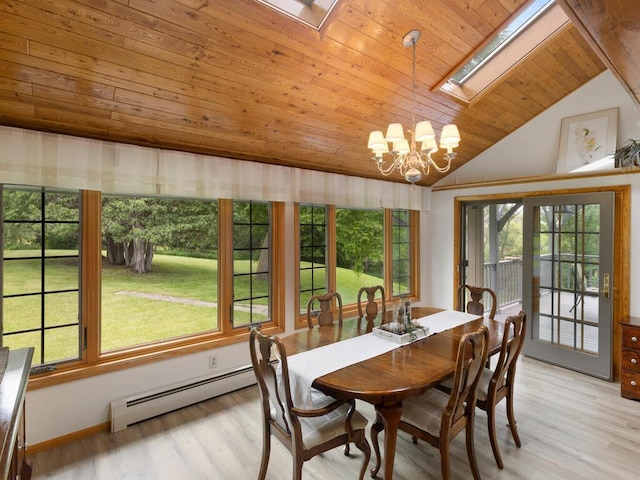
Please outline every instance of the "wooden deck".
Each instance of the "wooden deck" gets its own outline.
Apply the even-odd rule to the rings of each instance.
[[[559,313],[560,317],[574,318],[574,311],[577,310],[575,318],[598,324],[598,298],[591,295],[586,295],[581,299],[577,298],[572,294],[562,292],[559,305],[554,306],[553,313],[557,312],[559,306]],[[598,354],[598,328],[591,325],[582,326],[578,324],[575,331],[575,340],[584,352]],[[560,331],[554,332],[554,343],[559,343],[564,346],[574,347],[574,322],[562,321],[560,327]],[[522,308],[522,303],[518,302],[499,308],[496,313],[496,319],[504,319],[508,316],[517,314]],[[549,319],[541,316],[539,336],[541,340],[552,341],[551,323]],[[541,300],[541,312],[546,313],[552,312],[550,295],[542,295]]]

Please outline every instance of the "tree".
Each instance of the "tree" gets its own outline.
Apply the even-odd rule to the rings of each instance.
[[[270,233],[269,204],[260,202],[234,202],[233,206],[234,230],[234,247],[236,259],[241,259],[245,254],[245,259],[252,260],[256,260],[255,255],[258,254],[258,263],[255,271],[258,275],[258,279],[268,280],[269,264],[269,247]]]
[[[103,227],[104,245],[107,252],[107,261],[112,264],[129,266],[136,273],[150,273],[155,246],[184,251],[214,251],[217,240],[217,203],[213,202],[165,199],[106,196],[103,199]]]
[[[366,272],[379,275],[381,272],[371,272],[374,266],[376,271],[384,260],[384,230],[383,213],[379,210],[336,209],[336,229],[337,263],[338,267],[348,268],[358,273]],[[340,228],[340,226],[348,226],[348,228]]]
[[[3,218],[8,221],[4,226],[4,241],[6,249],[26,249],[41,248],[43,241],[45,249],[68,249],[77,250],[79,235],[79,196],[75,193],[71,194],[39,190],[13,190],[6,187],[3,192]],[[18,220],[20,223],[11,223],[11,220]]]

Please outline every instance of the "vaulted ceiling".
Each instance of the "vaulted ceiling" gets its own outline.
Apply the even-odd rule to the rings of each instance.
[[[319,31],[251,0],[8,0],[0,4],[0,123],[6,125],[373,178],[381,178],[366,146],[369,132],[396,120],[408,126],[413,108],[417,119],[430,119],[437,132],[447,123],[457,123],[462,137],[454,167],[462,165],[609,67],[633,97],[640,98],[638,3],[621,0],[557,0],[571,20],[492,85],[491,89],[469,105],[438,92],[437,87],[526,4],[529,0],[340,0]],[[415,105],[411,93],[411,51],[402,46],[402,37],[413,28],[423,32],[417,47],[417,85]],[[419,183],[431,186],[442,175],[433,174]],[[404,181],[398,175],[389,180]]]

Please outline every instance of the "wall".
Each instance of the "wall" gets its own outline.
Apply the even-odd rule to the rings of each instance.
[[[293,251],[294,202],[329,203],[344,207],[367,208],[406,208],[425,211],[429,205],[431,189],[423,187],[410,188],[407,184],[360,178],[285,167],[127,145],[0,126],[0,183],[96,190],[116,194],[165,195],[200,198],[232,198],[248,200],[272,200],[285,202],[286,251]],[[212,371],[207,367],[210,351],[206,351],[28,392],[26,402],[26,443],[34,445],[102,424],[109,420],[111,400],[156,389],[160,387],[234,370],[249,365],[248,347],[245,343],[215,348],[218,368]],[[295,294],[293,282],[295,261],[290,255],[286,260],[285,313],[286,333],[293,332]]]
[[[435,187],[533,176],[555,174],[560,140],[561,119],[568,117],[609,109],[615,107],[619,107],[617,141],[617,145],[621,146],[628,138],[640,139],[640,113],[630,97],[610,72],[605,71],[575,92],[561,100],[514,132],[438,182]]]
[[[632,200],[638,201],[640,189],[640,176],[620,176],[514,186],[476,188],[434,192],[422,187],[411,192],[406,185],[275,167],[208,157],[168,152],[0,127],[0,181],[103,190],[110,193],[132,193],[131,188],[145,188],[145,193],[166,194],[184,194],[198,197],[237,196],[254,199],[256,195],[286,202],[287,250],[292,251],[293,201],[342,203],[346,206],[407,206],[421,210],[421,304],[450,308],[453,303],[453,200],[455,196],[607,184],[630,183],[633,187]],[[209,351],[28,392],[27,397],[27,442],[33,445],[109,421],[109,403],[112,399],[209,374],[208,361]],[[440,182],[446,184],[554,173],[561,118],[620,106],[619,143],[629,138],[640,138],[636,121],[637,115],[629,98],[609,73],[606,72]],[[246,344],[217,348],[218,373],[249,364]],[[287,332],[293,331],[294,292],[292,282],[295,265],[293,258],[287,258],[286,317]],[[640,259],[632,253],[631,289],[640,283]],[[632,238],[640,238],[640,207],[632,211]],[[640,316],[640,302],[632,296],[631,313]]]
[[[454,201],[455,197],[550,190],[593,187],[607,185],[631,185],[631,240],[640,238],[640,207],[637,206],[640,198],[640,174],[626,176],[626,175],[587,178],[548,182],[539,182],[508,186],[461,189],[433,192],[431,211],[426,214],[429,235],[426,241],[427,245],[438,245],[438,255],[429,255],[429,260],[422,278],[430,286],[422,299],[423,303],[442,308],[449,308],[453,305],[454,277],[453,263],[454,259],[453,244]],[[633,293],[636,286],[640,285],[640,256],[632,248],[630,260],[631,269],[630,288]],[[631,315],[640,315],[640,299],[632,293],[630,309]]]
[[[453,207],[455,197],[548,190],[606,185],[632,185],[631,239],[640,238],[640,175],[619,175],[485,187],[455,188],[456,184],[554,174],[556,167],[561,118],[612,108],[619,107],[617,144],[621,145],[629,138],[640,139],[640,114],[630,97],[609,72],[604,72],[577,91],[568,96],[480,155],[436,184],[432,193],[431,207],[426,216],[426,229],[428,236],[422,242],[423,248],[438,245],[437,255],[429,255],[422,279],[428,286],[422,301],[431,305],[447,308],[453,305]],[[640,258],[632,249],[631,256],[631,291],[640,284]],[[640,302],[636,295],[631,295],[631,314],[640,316]],[[437,191],[439,186],[455,187],[451,189]]]

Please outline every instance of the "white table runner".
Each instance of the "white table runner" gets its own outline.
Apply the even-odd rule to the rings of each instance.
[[[298,407],[307,409],[316,408],[326,403],[326,395],[310,387],[314,380],[319,377],[345,367],[390,351],[401,346],[396,343],[374,335],[370,333],[320,347],[288,357],[288,361],[290,384],[293,403]],[[417,319],[421,325],[429,328],[429,335],[435,334],[473,320],[479,316],[457,311],[447,310]],[[316,401],[322,398],[325,400],[320,402]]]

